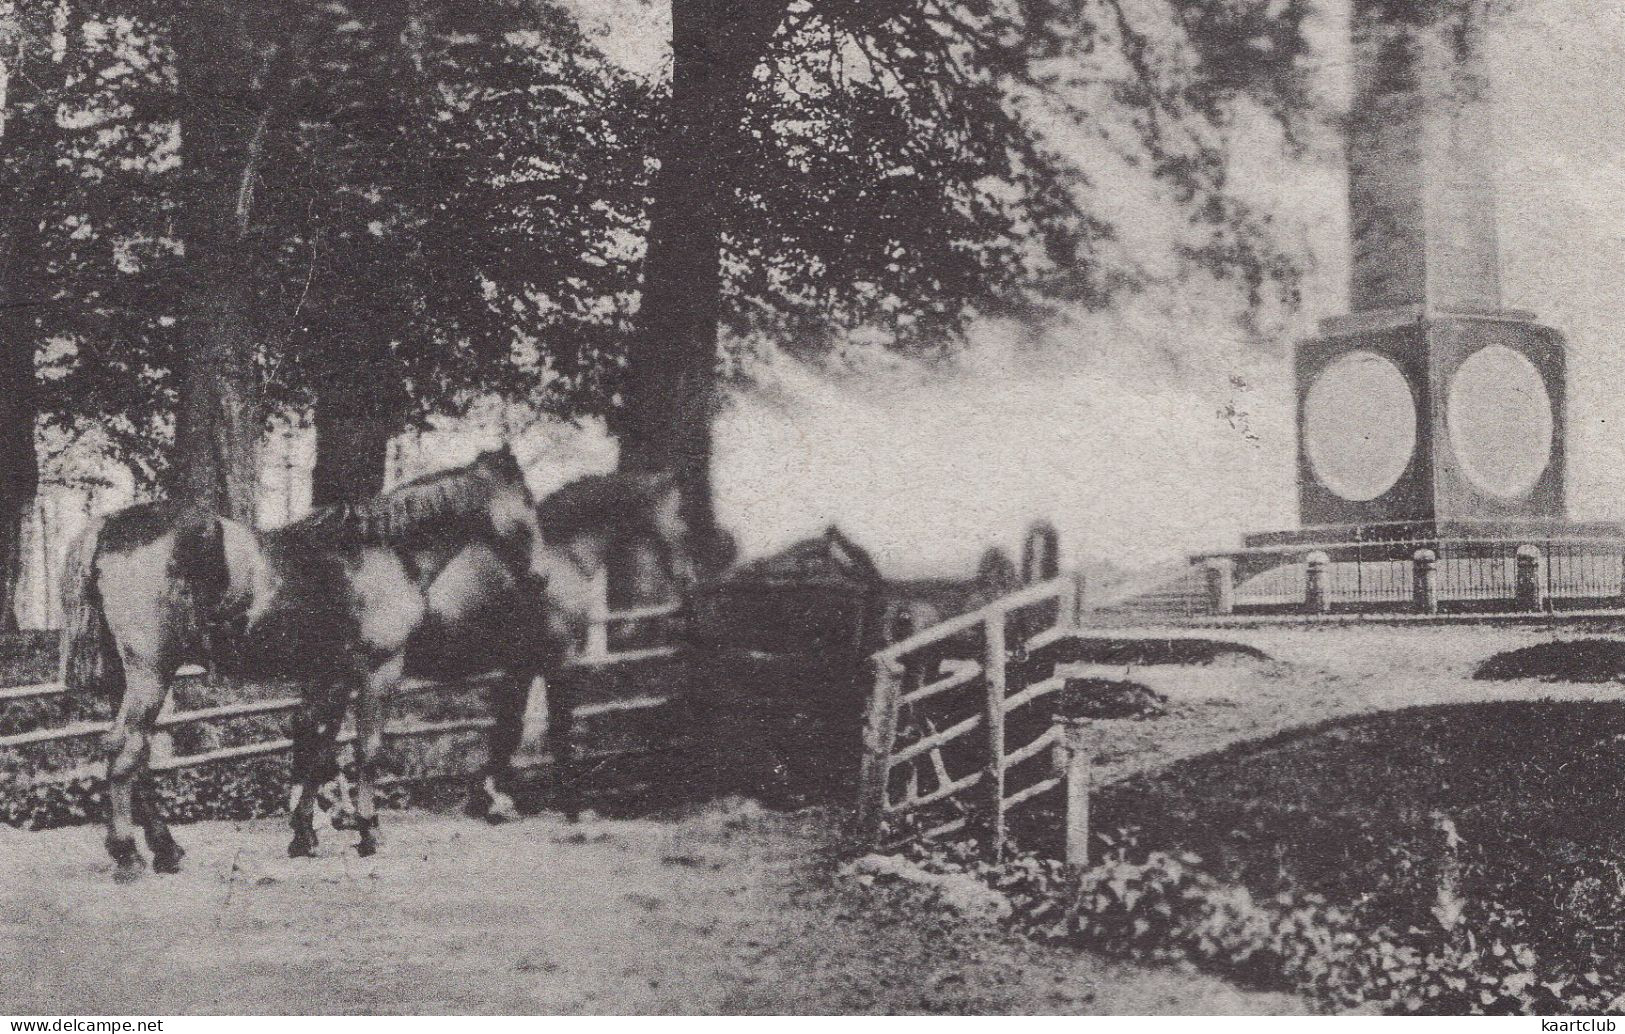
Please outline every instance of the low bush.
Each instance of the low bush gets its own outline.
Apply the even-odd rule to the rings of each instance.
[[[915,852],[928,867],[972,872],[1011,898],[1015,924],[1035,938],[1144,961],[1187,962],[1246,985],[1294,991],[1333,1011],[1372,1007],[1386,1013],[1431,1015],[1611,1012],[1625,1008],[1625,986],[1619,973],[1569,972],[1558,962],[1542,958],[1520,934],[1526,917],[1497,903],[1459,901],[1451,883],[1442,884],[1431,923],[1394,926],[1358,909],[1335,906],[1319,896],[1286,893],[1258,901],[1246,887],[1214,878],[1195,854],[1140,850],[1133,835],[1108,840],[1103,861],[1079,875],[1052,859],[1025,854],[997,866],[971,861],[972,845]]]
[[[153,781],[164,817],[170,822],[183,823],[212,819],[238,821],[286,813],[289,794],[288,760],[283,757],[265,757],[156,774]],[[0,822],[19,828],[39,830],[101,821],[105,813],[104,781],[99,772],[65,778],[8,781],[0,792]],[[467,784],[466,776],[387,784],[378,791],[381,804],[386,807],[404,806],[444,796],[442,783]],[[337,800],[336,784],[329,784],[325,796]],[[347,766],[347,778],[354,784],[353,766]]]

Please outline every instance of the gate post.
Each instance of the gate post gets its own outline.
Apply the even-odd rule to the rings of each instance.
[[[900,696],[905,696],[920,688],[925,682],[925,657],[919,654],[915,654],[900,661],[902,674],[899,689]],[[912,602],[904,604],[898,611],[888,634],[894,637],[891,642],[900,642],[912,636],[919,630],[915,618]]]
[[[1023,585],[1031,585],[1050,580],[1059,576],[1059,532],[1049,521],[1038,521],[1029,527],[1023,541],[1021,577]]]
[[[591,596],[585,653],[588,658],[601,659],[609,655],[609,631],[608,572],[605,566],[592,577]]]
[[[1088,719],[1058,715],[1053,729],[1052,763],[1056,776],[1062,780],[1064,831],[1064,863],[1075,872],[1087,868],[1089,863],[1089,799],[1092,763]]]
[[[996,609],[984,622],[984,651],[983,666],[986,689],[983,718],[985,751],[984,775],[981,783],[982,797],[981,818],[984,852],[988,860],[996,862],[1002,858],[1005,835],[1005,703],[1007,687],[1006,663],[1007,655],[1005,625],[1007,614]]]
[[[1542,611],[1545,607],[1545,588],[1542,576],[1542,554],[1538,546],[1525,544],[1518,547],[1515,562],[1515,588],[1516,608],[1522,611]]]
[[[1063,593],[1059,604],[1057,626],[1066,629],[1078,629],[1082,627],[1086,605],[1087,589],[1087,577],[1081,567],[1071,574],[1072,585],[1069,593]]]
[[[1228,616],[1234,613],[1234,560],[1228,557],[1217,557],[1207,560],[1207,584],[1209,613],[1218,616]]]
[[[1328,614],[1331,609],[1331,593],[1330,588],[1331,562],[1328,554],[1322,551],[1315,551],[1308,554],[1305,560],[1306,576],[1304,610],[1310,614]]]
[[[1424,548],[1416,551],[1413,556],[1413,600],[1416,611],[1423,614],[1438,614],[1439,600],[1437,568],[1437,555],[1434,550]]]
[[[854,846],[861,852],[878,847],[888,806],[888,786],[891,767],[891,753],[895,737],[904,671],[895,661],[877,657],[871,660],[873,683],[863,734],[863,754],[858,783],[858,796],[853,835]]]

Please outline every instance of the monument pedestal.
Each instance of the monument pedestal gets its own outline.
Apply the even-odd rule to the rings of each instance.
[[[1296,355],[1299,510],[1303,527],[1425,521],[1525,519],[1558,520],[1565,515],[1566,361],[1563,336],[1525,313],[1501,311],[1430,311],[1419,305],[1324,320],[1320,337],[1300,343]]]

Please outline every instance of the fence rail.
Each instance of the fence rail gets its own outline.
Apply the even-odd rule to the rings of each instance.
[[[1198,558],[1207,573],[1205,612],[1212,615],[1256,613],[1470,613],[1625,608],[1625,538],[1596,535],[1482,535],[1459,539],[1433,537],[1374,542],[1340,542],[1323,545],[1267,545]]]
[[[1069,723],[1052,723],[1043,733],[1012,751],[1006,745],[1007,720],[1064,687],[1065,678],[1049,677],[1026,684],[1012,676],[1011,659],[1026,659],[1077,631],[1083,604],[1083,581],[1078,575],[1064,575],[1017,591],[982,608],[928,628],[872,655],[873,686],[865,721],[854,838],[861,849],[879,845],[887,825],[935,805],[969,796],[968,813],[922,830],[920,838],[941,837],[977,824],[985,848],[996,857],[1002,852],[1009,810],[1056,790],[1067,791],[1068,830],[1084,813],[1087,779],[1077,773],[1089,760],[1082,745],[1083,728]],[[928,719],[914,742],[898,745],[901,712],[981,682],[979,710],[937,730]],[[1013,793],[1007,791],[1006,776],[1012,770],[1047,753],[1051,759],[1050,773]],[[944,750],[976,735],[976,749],[964,752],[980,759],[975,771],[953,775]],[[945,658],[945,654],[974,633],[979,658]],[[1069,862],[1081,863],[1086,837],[1068,834]],[[1054,616],[1042,629],[1033,630],[1029,612],[1053,607]],[[921,792],[916,765],[928,761],[935,786]],[[897,772],[906,768],[909,774],[899,798],[892,791]],[[932,670],[951,665],[946,676]],[[1013,643],[1009,634],[1012,625],[1018,630]]]
[[[609,648],[608,627],[677,615],[681,605],[670,603],[613,612],[605,609],[593,619],[598,634],[588,636],[588,649],[571,663],[575,667],[593,669],[672,657],[681,651],[677,644],[619,651]],[[296,711],[303,701],[297,696],[232,703],[160,714],[156,725],[161,732],[202,723],[287,714]],[[293,747],[291,739],[277,738],[183,756],[154,758],[153,769],[167,771],[285,752]],[[87,721],[0,736],[0,750],[29,748],[93,737],[109,731],[111,721]],[[429,722],[395,723],[385,727],[385,739],[415,738],[487,730],[494,724],[493,719],[486,717]],[[465,691],[504,677],[503,673],[491,672],[456,680],[408,679],[397,686],[390,701],[416,695]],[[667,696],[646,695],[628,699],[581,706],[574,711],[578,718],[654,708],[670,703]],[[0,688],[0,703],[64,696],[69,690],[59,682]],[[204,669],[190,665],[178,671],[178,678],[195,678],[204,674]],[[347,730],[339,735],[338,743],[349,743],[355,734]],[[78,768],[57,774],[66,778],[79,774]]]

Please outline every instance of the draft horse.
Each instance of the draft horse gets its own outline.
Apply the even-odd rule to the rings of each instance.
[[[385,694],[402,678],[407,645],[427,626],[455,626],[462,598],[496,575],[511,599],[537,595],[559,566],[541,536],[534,501],[512,452],[504,445],[461,467],[411,480],[362,504],[321,508],[286,526],[262,532],[196,509],[165,503],[138,504],[112,513],[90,529],[76,548],[64,596],[69,614],[63,649],[63,683],[72,691],[105,693],[118,704],[108,742],[108,849],[120,880],[134,877],[145,866],[134,837],[139,822],[157,871],[176,872],[183,853],[164,821],[150,786],[148,762],[155,725],[178,667],[191,662],[238,674],[299,676],[305,700],[294,729],[291,856],[311,855],[317,846],[312,820],[317,790],[333,771],[336,743],[351,697],[355,697],[356,815],[361,855],[373,854],[378,844],[374,788],[383,732]]]
[[[499,572],[469,570],[455,582],[445,584],[444,601],[434,603],[435,619],[419,630],[407,650],[408,673],[454,679],[490,670],[508,673],[492,685],[490,698],[493,715],[486,762],[469,797],[468,812],[497,823],[517,816],[512,760],[521,742],[529,692],[538,676],[544,683],[552,786],[560,809],[573,821],[579,810],[579,785],[573,762],[572,726],[581,675],[571,666],[584,649],[606,570],[612,565],[639,568],[664,590],[686,595],[696,581],[695,552],[674,475],[617,472],[580,477],[545,497],[537,508],[542,540],[537,553],[539,593],[502,579]]]

